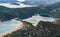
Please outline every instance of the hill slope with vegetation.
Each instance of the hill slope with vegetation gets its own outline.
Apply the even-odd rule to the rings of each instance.
[[[9,20],[14,18],[20,18],[20,19],[24,19],[25,18],[31,17],[32,15],[34,15],[34,14],[48,14],[50,16],[55,18],[60,18],[60,2],[49,5],[48,6],[44,6],[42,7],[42,6],[38,6],[38,7],[27,7],[27,8],[7,8],[8,7],[0,6],[0,21]],[[57,23],[57,24],[51,22],[43,22],[42,21],[38,23],[38,25],[35,28],[34,26],[33,27],[31,23],[25,22],[26,24],[25,25],[28,26],[26,30],[26,27],[23,29],[22,30],[18,30],[18,31],[14,32],[11,34],[5,36],[5,37],[60,37],[60,24]],[[60,23],[59,19],[57,22],[59,22]],[[31,26],[29,26],[30,24]],[[28,23],[28,24],[27,23]],[[27,24],[27,25],[26,24]],[[29,29],[28,29],[29,28]]]
[[[37,25],[36,27],[32,26],[32,24],[27,24],[27,22],[24,23],[26,23],[25,26],[26,24],[25,28],[24,28],[21,30],[16,31],[11,34],[6,35],[5,37],[60,37],[60,25],[58,24],[54,24],[51,22],[46,22],[40,21]],[[28,27],[27,29],[28,25],[30,25],[29,28]]]
[[[43,13],[47,14],[52,17],[60,18],[60,2],[46,6],[42,6],[34,7],[20,8],[9,8],[2,6],[0,6],[0,20],[8,20],[14,18],[21,18],[22,19],[30,17],[35,14],[45,14]]]
[[[25,18],[30,17],[34,14],[38,13],[39,14],[43,13],[47,14],[52,17],[55,17],[60,18],[60,2],[56,3],[46,6],[41,7],[43,6],[36,7],[32,7],[22,8],[9,8],[2,6],[0,6],[0,17],[6,20],[7,19],[18,18],[16,17],[21,18]]]

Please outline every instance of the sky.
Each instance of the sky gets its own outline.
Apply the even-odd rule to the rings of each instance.
[[[21,1],[19,2],[28,1],[33,1],[31,2],[36,1],[46,1],[53,2],[60,1],[60,0],[0,0],[1,1]]]
[[[22,2],[26,0],[16,0]]]
[[[1,3],[8,2],[6,3],[10,2],[14,2],[18,1],[22,2],[26,0],[0,0],[0,3],[3,2]]]

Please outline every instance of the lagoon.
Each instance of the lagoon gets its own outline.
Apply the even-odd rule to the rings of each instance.
[[[14,21],[11,20],[11,21],[0,22],[0,34],[5,35],[6,33],[16,29],[16,28],[20,26],[20,24],[18,22]]]

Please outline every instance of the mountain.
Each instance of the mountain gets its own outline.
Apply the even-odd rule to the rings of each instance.
[[[29,17],[32,17],[32,15],[37,14],[46,14],[50,16],[51,17],[56,18],[60,18],[60,2],[56,3],[46,6],[41,7],[43,6],[34,7],[30,7],[20,8],[9,8],[2,6],[0,6],[0,11],[1,9],[0,14],[0,20],[8,20],[14,18],[18,18],[25,19]]]
[[[47,14],[52,17],[59,18],[60,18],[60,2],[59,2],[52,4],[45,7],[40,10],[41,9],[37,9],[40,11],[37,11],[43,13]]]
[[[2,6],[0,6],[0,11],[1,9],[0,14],[0,20],[4,19],[3,20],[5,19],[6,20],[14,18],[19,18],[23,19],[24,18],[30,17],[34,14],[33,10],[34,12],[36,8],[35,7],[31,7],[21,8],[9,8]],[[32,11],[32,12],[31,13],[31,11]]]
[[[47,3],[43,1],[35,1],[31,0],[33,1],[26,1],[22,2],[25,4],[32,5],[43,5]]]
[[[60,0],[25,0],[24,3],[27,4],[35,5],[39,5],[43,4],[44,5],[51,4],[56,2],[60,2]]]
[[[36,7],[33,5],[28,5],[18,2],[13,2],[11,3],[1,3],[0,6],[4,6],[10,8],[20,8],[31,7]]]
[[[0,6],[0,20],[3,21],[10,20],[14,18],[26,19],[27,18],[31,17],[36,14],[45,14],[49,15],[51,17],[55,18],[59,18],[58,21],[54,22],[48,22],[44,21],[46,22],[42,21],[39,21],[39,22],[35,28],[31,23],[24,21],[24,23],[26,27],[25,27],[21,30],[19,30],[5,36],[6,37],[60,37],[60,19],[59,21],[60,17],[60,2],[58,2],[56,3],[45,6],[32,7],[18,8],[8,8],[5,6]],[[41,15],[41,16],[42,16],[43,15]],[[56,24],[56,22],[57,22],[57,23]]]

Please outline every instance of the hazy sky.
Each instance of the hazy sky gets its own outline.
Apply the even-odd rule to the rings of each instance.
[[[17,1],[23,2],[23,1],[32,1],[33,2],[33,1],[49,1],[49,2],[52,2],[52,1],[60,1],[60,0],[17,0]],[[0,1],[10,1],[10,0],[0,0]],[[11,1],[14,1],[14,0]],[[16,1],[16,0],[15,0]]]
[[[26,0],[16,0],[22,2]]]
[[[22,2],[26,0],[0,0],[0,2],[5,2],[10,1],[10,2],[14,1],[18,1]]]

